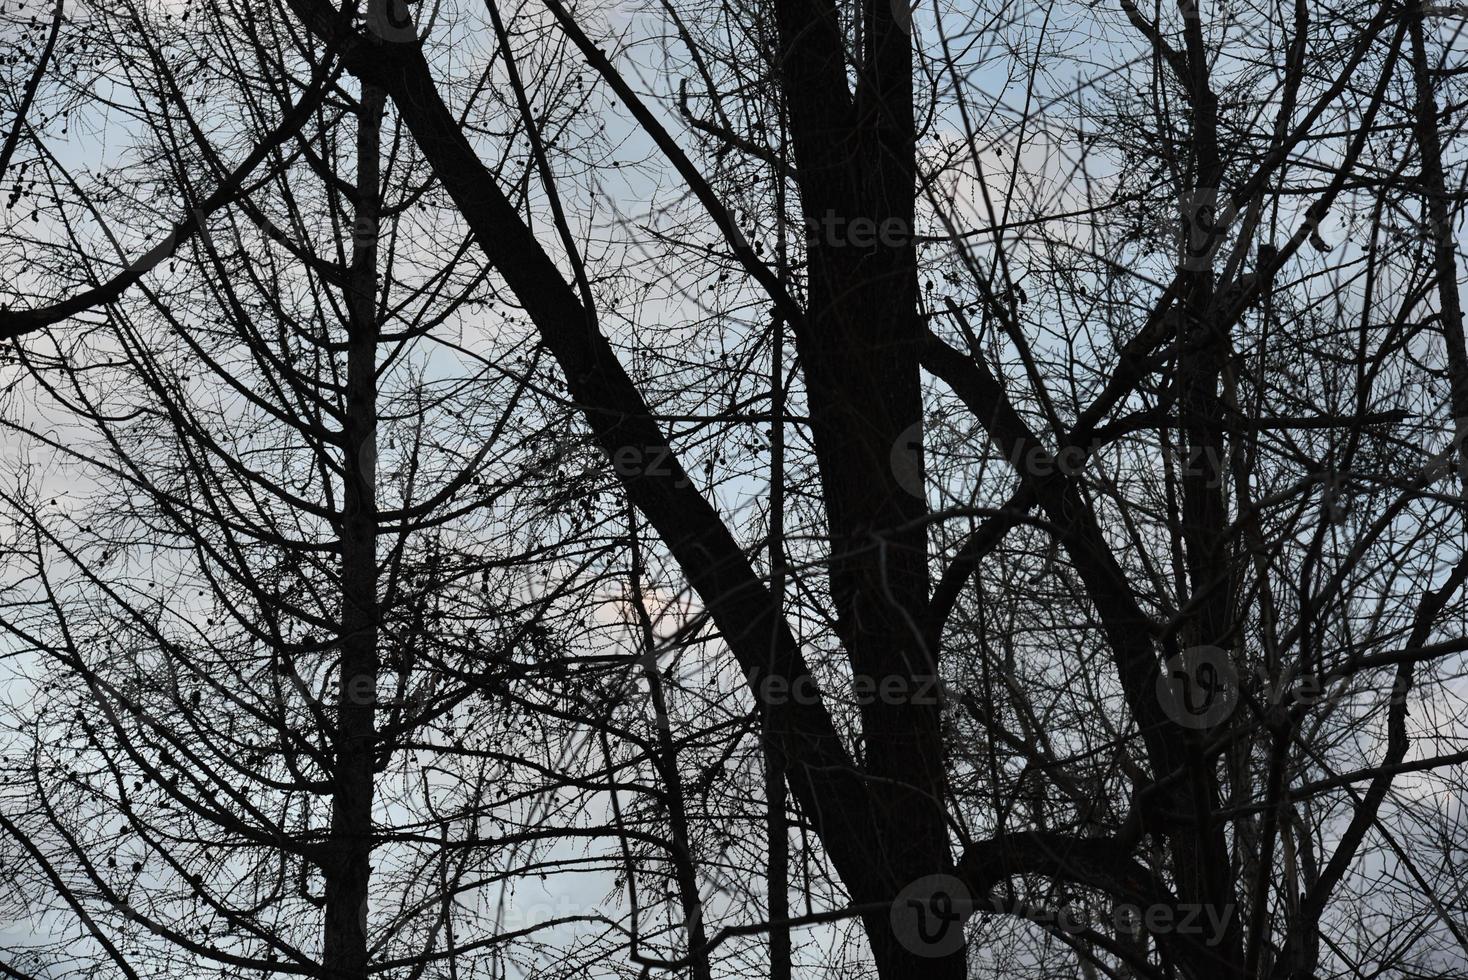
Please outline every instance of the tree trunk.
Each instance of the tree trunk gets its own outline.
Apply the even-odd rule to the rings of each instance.
[[[881,980],[967,980],[966,949],[962,945],[953,953],[940,957],[925,955],[910,949],[894,935],[888,913],[884,911],[865,917],[865,930]],[[948,927],[956,929],[962,926],[956,923]]]
[[[337,732],[330,843],[324,864],[326,906],[322,962],[329,975],[356,980],[367,976],[368,948],[366,931],[372,848],[378,627],[375,494],[376,344],[377,339],[376,290],[380,125],[385,99],[382,89],[363,81],[358,123],[358,196],[352,255],[346,289],[349,318],[343,497],[340,534],[342,594]]]

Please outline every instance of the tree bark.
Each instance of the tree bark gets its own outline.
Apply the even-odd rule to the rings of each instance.
[[[322,964],[330,976],[357,979],[367,977],[368,958],[367,925],[373,829],[376,688],[378,667],[377,510],[375,495],[376,346],[378,333],[376,272],[379,211],[379,142],[385,93],[371,82],[362,81],[357,138],[358,169],[353,249],[347,284],[348,335],[346,414],[342,435],[344,449],[343,494],[340,535],[342,590],[338,711],[329,850],[323,865],[326,904]]]

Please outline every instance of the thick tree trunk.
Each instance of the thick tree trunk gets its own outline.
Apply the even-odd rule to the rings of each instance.
[[[966,980],[967,974],[965,949],[961,948],[954,953],[941,957],[924,956],[914,952],[894,938],[886,914],[870,917],[866,924],[866,932],[881,980]]]
[[[343,498],[340,535],[342,595],[336,752],[329,849],[323,868],[326,902],[322,962],[330,976],[357,979],[367,976],[368,946],[366,931],[372,851],[378,625],[375,492],[376,346],[377,337],[376,294],[380,123],[385,100],[382,90],[364,81],[358,117],[358,202],[346,297],[349,314]]]
[[[805,125],[806,144],[825,159],[805,172],[828,178],[801,189],[806,217],[833,214],[897,228],[898,246],[865,251],[855,240],[812,254],[811,311],[793,330],[804,370],[831,526],[832,588],[853,673],[877,683],[897,678],[908,695],[927,690],[937,662],[920,629],[927,601],[926,506],[893,472],[892,449],[921,419],[916,263],[910,238],[914,206],[910,58],[904,75],[890,45],[883,46],[881,77],[859,96],[870,132],[858,138],[850,92],[832,96],[850,141],[832,140],[822,121],[792,110],[792,136]],[[951,869],[938,704],[875,698],[863,710],[860,760],[848,757],[822,703],[786,697],[766,705],[774,758],[856,903],[880,909],[864,921],[883,976],[962,977],[962,952],[938,960],[916,954],[894,939],[885,906],[915,880]],[[384,84],[487,255],[533,317],[608,458],[630,446],[648,451],[669,443],[594,322],[487,171],[437,92],[420,50],[405,45],[347,51],[353,69]],[[686,573],[750,677],[777,676],[792,686],[807,682],[809,674],[799,646],[726,528],[672,455],[667,473],[623,475],[629,498],[648,518]],[[855,141],[863,143],[863,164],[850,171],[838,160]],[[904,109],[897,126],[875,100],[883,96]]]
[[[854,92],[845,89],[843,49],[832,41],[833,8],[812,0],[778,5],[777,14],[787,56],[783,80],[808,240],[808,312],[793,331],[806,384],[812,435],[820,471],[830,539],[829,577],[838,630],[857,683],[879,693],[861,703],[861,764],[868,775],[878,852],[839,870],[858,903],[889,903],[914,881],[952,869],[951,845],[943,807],[946,784],[938,698],[931,696],[940,658],[921,629],[928,602],[927,506],[921,487],[922,390],[919,360],[922,338],[914,230],[916,195],[912,41],[907,25],[895,20],[893,4],[865,7],[863,44]],[[896,940],[887,909],[864,917],[867,935],[883,980],[902,977],[963,977],[962,947],[941,958],[927,957]],[[911,456],[905,473],[893,465],[895,451]]]

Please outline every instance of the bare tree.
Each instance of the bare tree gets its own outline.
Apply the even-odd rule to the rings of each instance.
[[[588,663],[620,628],[628,646],[588,688],[570,671],[549,678],[531,712],[596,740],[602,763],[590,773],[556,757],[545,775],[568,786],[604,788],[599,868],[621,866],[620,969],[786,975],[790,945],[851,919],[879,977],[961,977],[987,966],[1019,974],[1192,978],[1453,975],[1468,955],[1453,864],[1462,845],[1460,692],[1464,497],[1461,437],[1468,387],[1458,282],[1457,32],[1422,5],[954,6],[806,0],[594,10],[553,0],[525,5],[287,0],[279,32],[317,80],[341,71],[385,95],[428,173],[411,183],[446,195],[453,235],[478,247],[487,293],[522,310],[534,335],[482,338],[495,355],[547,351],[557,370],[496,391],[500,419],[483,457],[419,442],[411,466],[463,462],[464,479],[519,458],[502,444],[515,418],[543,423],[573,409],[599,457],[570,440],[562,491],[579,499],[580,521],[539,523],[535,494],[506,494],[513,526],[598,555],[566,588],[586,604],[611,581],[620,595],[607,631],[559,631]],[[337,840],[355,843],[328,900],[325,966],[346,976],[373,973],[346,912],[367,887],[362,837],[371,821],[369,756],[348,754],[357,775],[335,792]],[[373,676],[370,636],[392,617],[365,573],[372,517],[354,506],[339,539],[360,549],[340,628],[342,687]],[[66,318],[149,286],[136,274],[38,294],[0,318],[22,359]],[[367,339],[348,337],[343,393],[367,394]],[[344,425],[344,473],[363,455],[367,413]],[[382,709],[357,704],[341,716],[371,741]],[[346,295],[365,295],[366,249],[343,272]],[[580,832],[547,816],[526,834],[575,839]],[[740,880],[714,900],[699,882],[715,870]],[[629,667],[642,672],[648,701],[624,702]],[[652,596],[683,597],[663,633]],[[269,157],[293,138],[266,130],[252,141]],[[659,917],[669,926],[655,951],[642,930]],[[482,543],[461,548],[463,568],[487,560]],[[415,623],[410,635],[438,641],[439,625]]]
[[[100,218],[124,190],[104,177],[96,188],[38,141],[30,159],[58,199],[59,253],[108,297],[103,321],[54,345],[17,348],[13,368],[28,390],[2,420],[16,453],[54,464],[9,472],[3,625],[17,689],[34,693],[8,713],[1,826],[13,897],[56,942],[19,942],[6,953],[16,977],[64,970],[127,976],[250,971],[361,977],[374,964],[447,976],[464,951],[500,954],[508,936],[535,931],[505,918],[494,897],[537,866],[553,834],[527,815],[566,783],[521,726],[539,726],[547,742],[565,741],[553,718],[520,707],[553,677],[563,710],[578,679],[550,616],[586,615],[561,585],[531,574],[525,551],[548,548],[568,500],[552,503],[533,531],[493,512],[507,493],[539,494],[555,475],[526,469],[540,432],[507,432],[511,414],[536,400],[533,364],[497,366],[455,345],[447,327],[486,302],[483,268],[452,239],[428,247],[413,238],[431,178],[385,118],[384,93],[280,44],[287,24],[265,12],[212,9],[205,27],[174,31],[134,8],[119,15],[141,31],[134,50],[110,52],[136,73],[134,95],[157,95],[137,144],[156,171],[126,193],[146,219],[149,199],[200,200],[215,181],[235,185],[136,261],[119,241],[121,273],[94,259],[76,210]],[[228,167],[209,130],[233,112],[259,169]],[[213,87],[203,116],[189,86]],[[553,415],[535,411],[528,419],[555,434]]]

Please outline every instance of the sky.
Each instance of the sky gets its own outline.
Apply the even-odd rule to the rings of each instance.
[[[1063,211],[1085,200],[1072,176],[1075,154],[1050,127],[1030,133],[1023,143],[999,121],[981,130],[996,161],[1019,162],[1020,203],[1030,208],[1042,200]],[[537,893],[532,883],[521,889],[508,921],[533,921],[569,906],[579,909],[595,906],[607,889],[605,881],[586,881],[575,887],[557,877]],[[115,115],[101,127],[50,142],[60,160],[70,165],[92,165],[115,156],[132,136]],[[618,197],[613,203],[628,214],[638,214],[654,191],[655,177],[628,169],[603,183]],[[62,467],[53,460],[42,460],[39,491],[65,501],[68,492],[80,495],[94,489],[84,471]],[[988,214],[974,180],[965,180],[946,188],[956,201],[955,220],[962,226],[987,226]],[[975,87],[993,93],[1004,89],[1011,114],[1018,114],[1024,103],[1024,90],[1009,84],[1001,59],[996,59],[974,76]],[[1334,212],[1319,232],[1326,245],[1348,252],[1360,242],[1348,216]],[[0,430],[0,451],[7,464],[17,464],[28,457],[16,436]],[[730,497],[753,501],[764,489],[752,483],[729,488]],[[930,37],[934,27],[930,8],[924,4],[916,14],[919,33]],[[0,940],[19,940],[35,923],[9,925],[0,935]],[[1046,76],[1046,84],[1055,92],[1067,89],[1074,79],[1057,74]],[[817,947],[829,949],[834,942],[834,930],[818,930]],[[628,156],[641,156],[648,148],[630,137],[624,145]],[[14,532],[13,516],[0,511],[0,536]],[[7,694],[22,703],[29,694],[22,685],[11,685]],[[691,309],[672,309],[671,318],[683,323],[691,318]],[[939,125],[949,133],[960,133],[958,121],[948,118]],[[1063,44],[1074,49],[1083,44],[1084,32],[1079,32]],[[1107,63],[1107,41],[1094,53],[1097,63]],[[129,239],[139,245],[154,240],[145,230]],[[1414,792],[1414,780],[1403,780],[1399,787],[1406,795]],[[12,397],[5,409],[15,412],[25,399]],[[1098,189],[1106,191],[1108,173],[1097,174]],[[1078,244],[1085,244],[1083,231],[1077,227]],[[679,130],[676,119],[667,119],[672,129]],[[0,373],[0,386],[10,382]],[[0,569],[0,585],[8,573]],[[990,176],[1002,182],[1001,172]],[[172,217],[161,213],[160,223]]]

